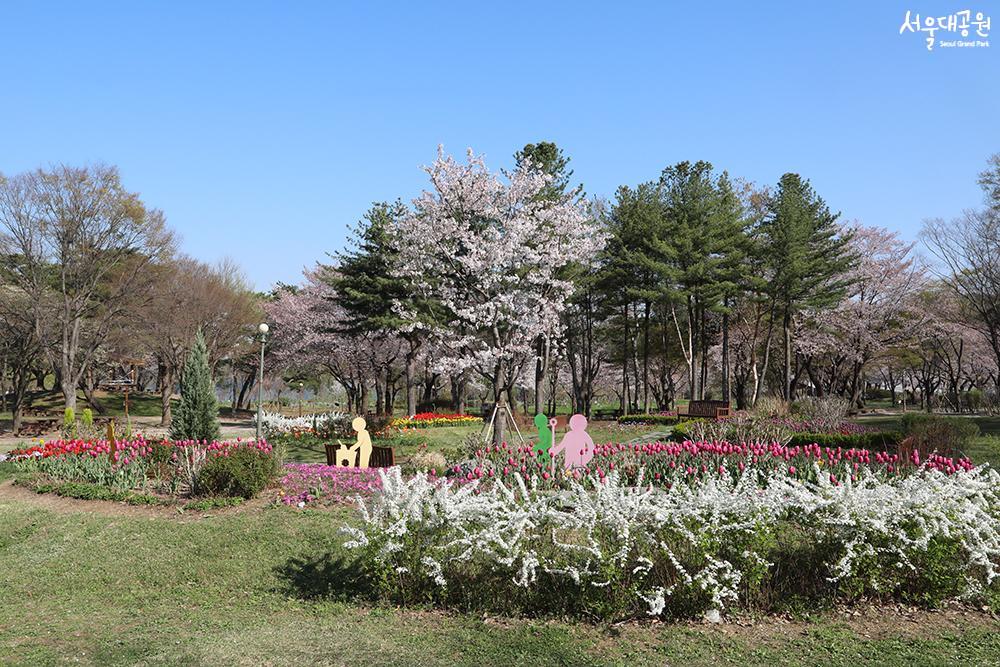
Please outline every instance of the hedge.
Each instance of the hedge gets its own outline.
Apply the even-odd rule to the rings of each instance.
[[[681,422],[681,418],[676,415],[648,414],[643,414],[629,414],[620,416],[617,420],[619,424],[644,425],[675,425]]]

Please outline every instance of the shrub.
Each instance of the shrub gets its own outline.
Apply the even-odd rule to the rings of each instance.
[[[961,451],[979,434],[979,428],[976,423],[966,418],[917,413],[908,413],[903,415],[902,422],[902,430],[912,441],[913,448],[922,453]]]
[[[775,471],[762,479],[755,470],[736,477],[659,489],[642,483],[626,485],[615,471],[601,481],[586,477],[558,494],[542,492],[534,479],[519,478],[510,484],[475,482],[464,486],[419,475],[405,481],[396,467],[382,473],[383,492],[362,503],[360,524],[344,527],[371,584],[386,601],[407,604],[437,604],[467,611],[564,615],[612,621],[645,616],[682,617],[737,608],[774,610],[776,603],[794,596],[822,603],[863,596],[931,604],[959,595],[980,596],[987,587],[996,589],[1000,551],[1000,475],[986,467],[950,475],[934,470],[888,481],[862,472],[855,483],[837,484],[820,475],[815,483],[802,483]]]
[[[66,407],[64,411],[64,416],[62,428],[62,431],[65,436],[70,438],[75,437],[77,430],[74,409],[71,407]]]
[[[278,472],[278,462],[273,452],[265,451],[251,447],[240,447],[224,455],[208,459],[204,464],[198,477],[198,487],[200,494],[231,497],[253,498],[267,487],[275,478]]]
[[[419,472],[433,471],[439,475],[443,474],[447,467],[447,461],[445,457],[441,452],[429,450],[426,445],[422,445],[411,459],[411,465]]]
[[[850,407],[850,402],[845,399],[835,396],[815,397],[807,396],[795,402],[794,407],[795,412],[802,415],[805,419],[818,425],[822,432],[835,431],[848,414]]]
[[[627,414],[619,417],[617,420],[619,424],[640,425],[675,425],[681,422],[681,418],[676,415],[654,414]]]
[[[770,418],[777,417],[787,417],[790,413],[790,404],[783,399],[776,397],[768,396],[764,396],[759,398],[753,409],[754,414],[760,417],[766,417]]]
[[[677,441],[691,440],[695,438],[695,430],[701,428],[708,420],[697,418],[682,421],[675,425],[671,432],[670,439]]]

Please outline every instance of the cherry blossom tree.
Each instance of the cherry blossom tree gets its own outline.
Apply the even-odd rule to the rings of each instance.
[[[305,284],[299,288],[281,290],[275,299],[266,305],[265,309],[274,328],[269,347],[269,366],[275,371],[307,373],[317,370],[328,373],[344,388],[348,398],[348,409],[364,413],[368,406],[368,387],[400,354],[399,341],[393,337],[364,333],[347,333],[347,315],[335,297],[335,290],[321,273],[329,267],[319,267],[305,273]]]
[[[413,201],[414,210],[398,222],[399,274],[410,279],[419,297],[436,299],[446,311],[445,324],[436,327],[442,357],[438,363],[448,372],[471,368],[490,383],[496,404],[501,406],[529,360],[535,360],[535,341],[539,335],[553,337],[558,333],[560,316],[574,288],[559,272],[572,263],[593,261],[605,240],[585,207],[572,196],[549,197],[551,176],[533,168],[527,159],[512,172],[490,173],[482,157],[469,150],[466,164],[461,164],[440,150],[437,160],[426,169],[433,187]],[[494,441],[503,441],[505,428],[504,410],[499,410],[494,429]],[[404,319],[409,311],[405,298],[396,305]]]
[[[887,350],[905,340],[913,329],[920,326],[922,315],[914,306],[913,297],[922,286],[923,268],[913,255],[914,244],[903,242],[897,233],[883,228],[866,226],[855,223],[844,229],[844,235],[850,239],[849,247],[857,259],[844,278],[851,286],[850,291],[837,307],[816,311],[810,315],[814,329],[806,340],[816,349],[826,348],[842,366],[845,393],[853,405],[860,405],[869,365]]]

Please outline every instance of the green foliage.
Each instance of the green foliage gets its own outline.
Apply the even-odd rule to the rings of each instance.
[[[188,502],[183,507],[184,511],[201,512],[238,506],[246,500],[240,496],[232,497],[214,497],[204,498]]]
[[[131,505],[157,505],[164,504],[164,500],[152,495],[117,489],[96,483],[73,481],[64,482],[52,481],[36,481],[25,482],[29,487],[39,494],[51,493],[63,497],[84,500],[99,500],[125,503]]]
[[[922,452],[940,451],[939,452],[964,450],[980,432],[978,425],[971,419],[919,413],[906,413],[901,420],[901,427],[905,435],[913,439],[914,448]]]
[[[646,414],[628,414],[620,416],[617,420],[619,424],[638,425],[676,425],[680,423],[682,419],[676,415]]]
[[[813,190],[809,181],[794,173],[786,173],[781,177],[775,192],[768,203],[768,213],[758,229],[762,242],[763,258],[772,271],[769,290],[790,316],[803,307],[824,307],[834,305],[843,295],[847,286],[844,274],[854,261],[848,250],[849,237],[842,235],[836,221],[840,215],[831,212],[825,202]]]
[[[561,199],[566,193],[573,171],[568,166],[570,159],[564,155],[562,150],[553,142],[542,141],[542,142],[525,144],[524,148],[514,154],[516,165],[520,169],[529,160],[533,169],[542,172],[552,177],[551,181],[548,185],[540,194],[541,199],[555,201]],[[576,193],[580,192],[582,188],[577,188]]]
[[[219,439],[220,433],[217,415],[218,411],[213,379],[211,373],[206,345],[201,330],[196,333],[194,346],[188,355],[183,370],[181,382],[181,400],[173,416],[170,433],[171,440],[185,440],[211,441]]]
[[[274,452],[266,453],[251,447],[241,447],[227,455],[210,458],[204,465],[199,476],[199,489],[202,494],[213,496],[253,498],[266,488],[277,476],[279,469],[279,462]]]
[[[873,451],[880,451],[895,452],[902,439],[901,433],[890,431],[851,434],[831,433],[794,433],[788,443],[789,446],[801,446],[813,444],[817,444],[823,447],[851,449],[867,449]]]
[[[706,423],[707,419],[697,418],[682,421],[676,424],[673,428],[670,435],[670,439],[679,442],[692,439],[696,425]]]
[[[76,423],[74,409],[71,407],[66,407],[64,411],[63,427],[63,431],[66,436],[72,437],[76,432]]]
[[[92,410],[89,408],[85,408],[81,414],[81,423],[83,427],[89,431],[93,428],[94,423]]]

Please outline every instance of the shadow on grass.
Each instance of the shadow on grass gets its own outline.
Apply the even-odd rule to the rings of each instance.
[[[280,590],[283,595],[305,600],[316,600],[325,599],[346,602],[372,598],[373,594],[357,561],[348,559],[343,556],[328,553],[314,559],[291,558],[284,564],[275,567],[275,573],[284,585]]]

